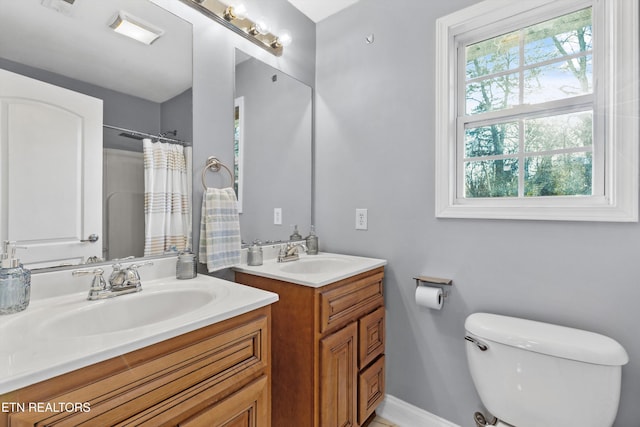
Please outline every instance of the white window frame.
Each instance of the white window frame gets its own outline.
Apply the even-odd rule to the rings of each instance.
[[[626,0],[529,0],[525,1],[503,0],[486,0],[470,7],[438,19],[436,23],[436,100],[435,149],[436,216],[446,218],[472,218],[638,222],[638,178],[640,81],[639,2]],[[603,190],[600,195],[562,197],[564,196],[507,198],[464,198],[461,194],[459,163],[461,158],[457,143],[458,103],[464,99],[458,92],[460,76],[465,77],[458,68],[458,46],[465,36],[482,28],[494,30],[492,37],[511,30],[510,24],[522,17],[522,28],[536,23],[536,17],[545,20],[589,6],[593,7],[595,41],[594,52],[594,122],[598,128],[593,137],[605,140],[594,141],[594,150],[604,151],[603,172]],[[602,157],[594,160],[594,169]]]

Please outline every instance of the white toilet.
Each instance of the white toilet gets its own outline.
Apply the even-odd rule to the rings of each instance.
[[[619,403],[621,380],[621,367],[628,362],[628,355],[622,346],[611,338],[591,332],[534,321],[486,313],[476,313],[468,316],[465,323],[467,360],[474,384],[483,404],[492,415],[498,418],[497,426],[536,427],[564,426],[597,427],[611,426],[615,419]]]

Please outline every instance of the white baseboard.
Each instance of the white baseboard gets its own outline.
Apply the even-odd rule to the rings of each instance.
[[[376,410],[377,415],[401,427],[461,427],[455,424],[401,400],[391,395],[387,394],[382,402]]]

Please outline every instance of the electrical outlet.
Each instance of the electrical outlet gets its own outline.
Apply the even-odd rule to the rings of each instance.
[[[274,225],[282,225],[282,209],[280,208],[274,208]]]
[[[359,208],[356,211],[355,229],[360,230],[367,230],[368,228],[368,210]]]

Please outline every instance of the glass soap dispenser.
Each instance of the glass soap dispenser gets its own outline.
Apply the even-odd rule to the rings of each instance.
[[[315,226],[311,225],[309,234],[306,238],[307,254],[312,255],[317,255],[318,253],[318,238],[315,232]]]
[[[17,248],[14,242],[3,241],[3,252],[1,256],[0,279],[0,314],[10,314],[19,312],[25,310],[29,304],[30,298],[30,284],[31,274],[29,270],[24,268],[17,258],[15,253]]]

